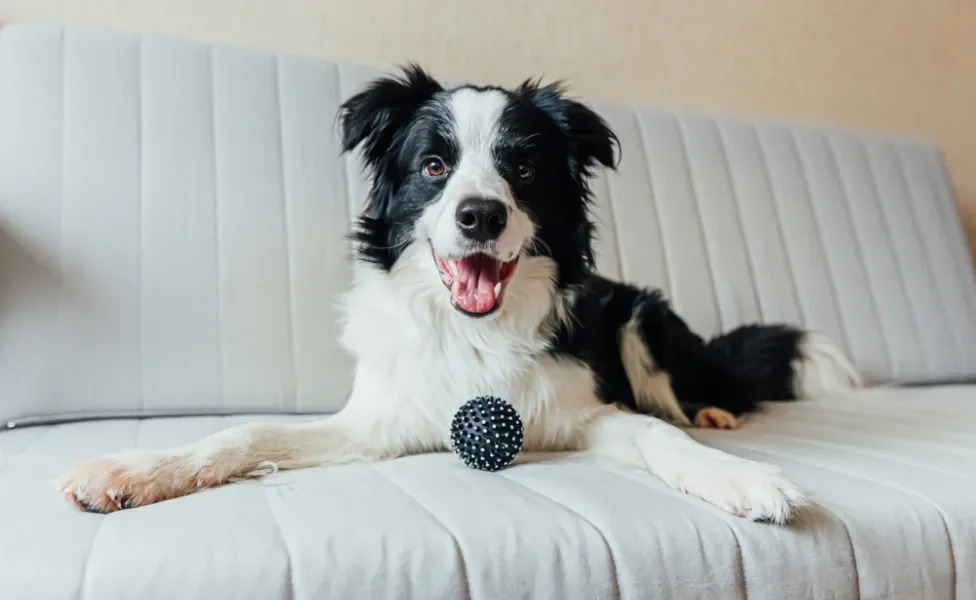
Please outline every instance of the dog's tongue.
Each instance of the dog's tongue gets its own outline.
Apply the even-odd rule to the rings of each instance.
[[[501,263],[487,256],[473,255],[459,260],[456,264],[456,273],[451,288],[451,292],[454,302],[462,309],[470,313],[484,313],[490,311],[497,303],[496,286],[501,280]]]

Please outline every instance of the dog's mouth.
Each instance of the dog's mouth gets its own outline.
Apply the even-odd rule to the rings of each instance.
[[[518,258],[505,262],[487,254],[477,253],[455,259],[442,258],[434,252],[433,256],[443,283],[449,289],[453,306],[462,312],[472,316],[485,316],[495,311],[500,305],[507,286],[515,272]]]

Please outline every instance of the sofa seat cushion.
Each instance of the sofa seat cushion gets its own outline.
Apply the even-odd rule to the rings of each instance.
[[[449,454],[414,456],[384,463],[278,473],[264,479],[231,485],[177,500],[105,516],[78,512],[58,495],[53,482],[75,459],[134,448],[157,449],[189,442],[229,426],[259,419],[292,420],[300,417],[209,417],[100,421],[17,429],[0,433],[0,598],[192,599],[514,598],[936,598],[965,597],[975,589],[976,541],[976,386],[868,390],[851,398],[770,406],[737,432],[692,432],[704,442],[752,459],[775,462],[819,504],[789,528],[744,522],[671,490],[647,473],[621,468],[586,455],[529,456],[495,475],[473,471]]]

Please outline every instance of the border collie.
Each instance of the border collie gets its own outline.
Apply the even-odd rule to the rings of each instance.
[[[377,460],[448,449],[451,418],[462,403],[475,396],[494,395],[510,401],[524,420],[526,451],[586,450],[650,471],[672,487],[733,514],[758,521],[785,523],[806,500],[776,467],[735,457],[697,443],[682,430],[688,426],[732,428],[761,402],[807,398],[860,386],[858,375],[845,357],[825,337],[788,325],[747,325],[708,341],[690,330],[659,291],[610,281],[595,274],[589,184],[596,168],[615,168],[618,146],[614,133],[594,111],[566,95],[562,85],[528,81],[515,89],[466,85],[448,90],[413,64],[396,74],[376,79],[342,105],[338,118],[344,152],[359,151],[372,182],[369,196],[352,237],[355,265],[353,282],[345,298],[342,343],[357,359],[354,389],[345,407],[330,418],[302,424],[255,424],[227,429],[199,442],[166,451],[129,453],[81,462],[60,483],[64,496],[86,511],[105,512],[145,505],[273,471]]]

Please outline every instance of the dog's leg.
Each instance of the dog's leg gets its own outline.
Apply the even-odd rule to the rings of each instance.
[[[337,414],[328,419],[302,424],[253,424],[226,429],[193,444],[165,451],[147,452],[128,452],[112,456],[82,461],[59,481],[61,492],[71,501],[85,510],[104,513],[153,503],[186,495],[202,488],[214,487],[228,482],[259,476],[274,471],[380,458],[383,452],[362,442]]]
[[[801,491],[782,476],[778,467],[733,456],[698,443],[678,428],[655,418],[615,410],[599,416],[588,425],[587,445],[590,450],[617,460],[646,468],[676,490],[699,498],[729,513],[756,521],[786,523],[796,508],[806,503]]]

